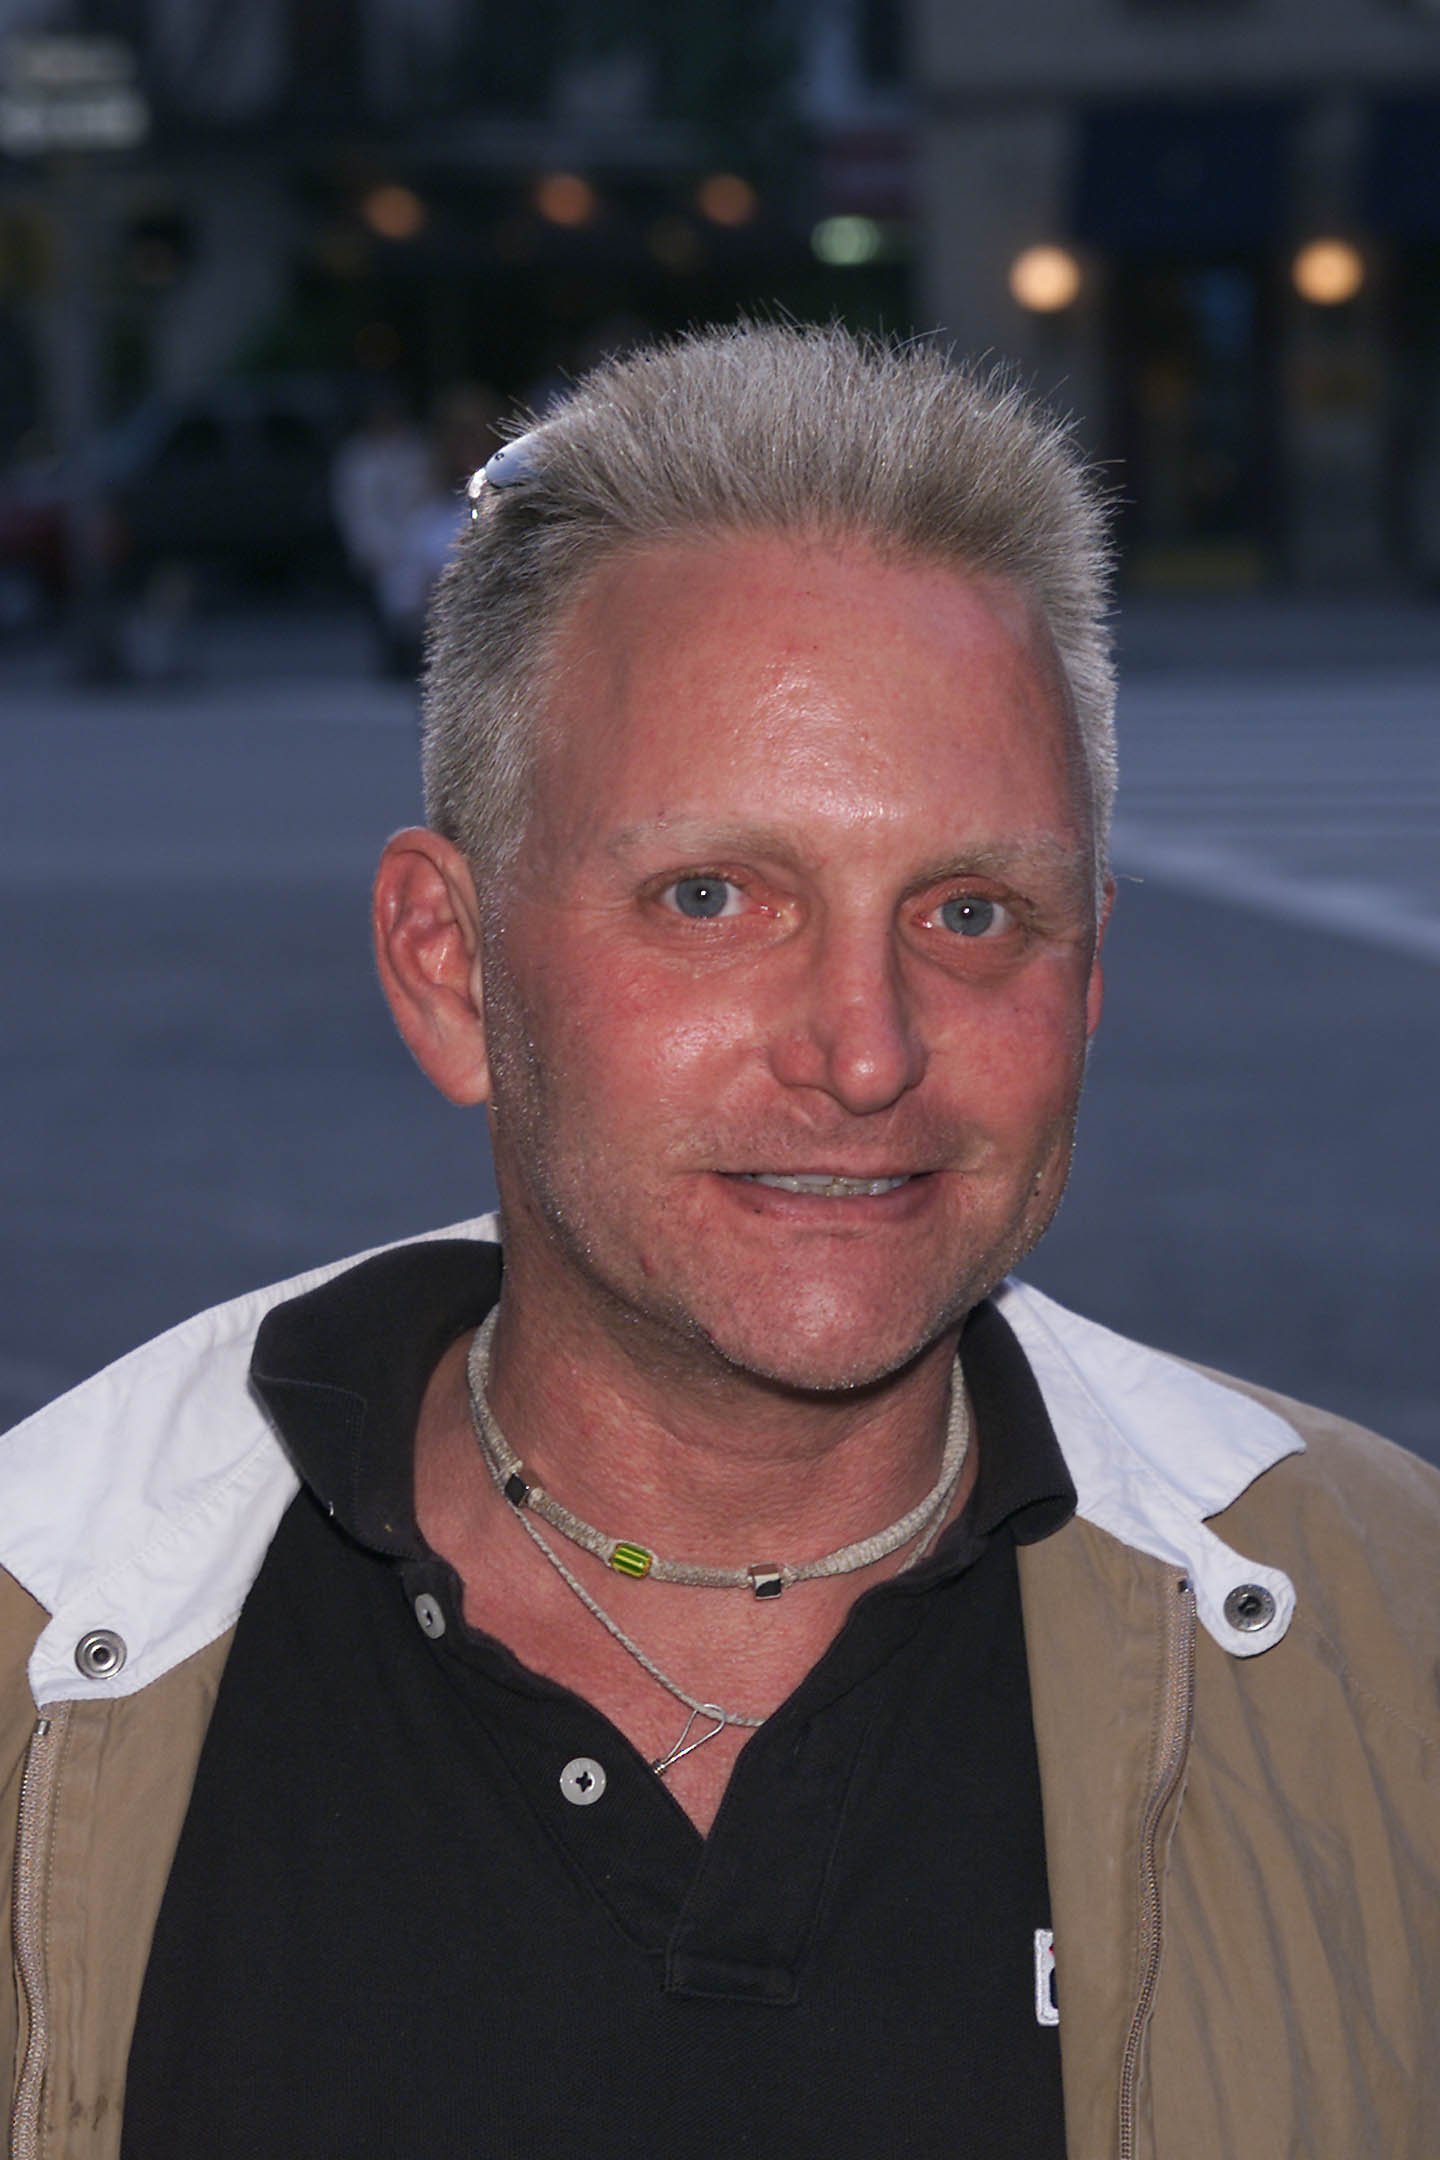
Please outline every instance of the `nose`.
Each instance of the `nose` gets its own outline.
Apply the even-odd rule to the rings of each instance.
[[[785,1087],[820,1090],[853,1116],[873,1114],[888,1108],[919,1083],[926,1069],[927,1054],[915,998],[906,980],[902,961],[888,934],[831,929],[814,941],[791,982],[770,1043],[772,1071]]]

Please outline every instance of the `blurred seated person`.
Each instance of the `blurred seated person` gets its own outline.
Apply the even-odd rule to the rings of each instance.
[[[379,595],[399,537],[432,488],[432,452],[427,436],[416,424],[403,398],[389,386],[373,396],[361,427],[344,441],[336,455],[331,476],[332,508],[349,567],[366,594],[378,622],[383,622]]]
[[[471,473],[483,466],[500,443],[496,428],[502,410],[500,399],[488,386],[471,384],[450,390],[437,408],[423,487],[393,531],[375,586],[376,608],[382,643],[382,664],[386,673],[409,681],[419,673],[424,621],[433,592],[470,510],[464,490]]]

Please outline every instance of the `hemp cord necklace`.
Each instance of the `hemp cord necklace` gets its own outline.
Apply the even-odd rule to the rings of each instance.
[[[756,1597],[776,1597],[791,1583],[839,1576],[868,1566],[898,1550],[928,1526],[941,1503],[952,1491],[965,1459],[969,1437],[963,1385],[954,1389],[951,1415],[935,1485],[916,1505],[890,1527],[811,1561],[796,1564],[752,1563],[743,1567],[725,1568],[664,1559],[638,1543],[608,1536],[572,1513],[531,1479],[505,1439],[489,1407],[486,1384],[496,1313],[490,1315],[475,1336],[466,1365],[475,1434],[497,1487],[517,1511],[529,1510],[622,1576],[710,1589],[750,1589]]]
[[[957,1365],[940,1476],[930,1495],[889,1530],[819,1560],[792,1568],[699,1569],[657,1560],[648,1550],[603,1537],[525,1479],[496,1422],[487,1394],[490,1346],[497,1314],[492,1313],[477,1331],[466,1362],[472,1422],[480,1450],[495,1483],[533,1543],[583,1607],[660,1687],[681,1703],[689,1713],[677,1741],[650,1766],[658,1777],[728,1727],[756,1730],[767,1720],[698,1699],[667,1674],[597,1602],[530,1517],[532,1509],[620,1573],[702,1587],[751,1587],[758,1598],[778,1596],[786,1583],[851,1572],[895,1551],[904,1540],[894,1532],[908,1523],[907,1536],[923,1535],[901,1570],[913,1567],[927,1554],[942,1528],[962,1474],[970,1440],[964,1384]],[[639,1567],[616,1563],[614,1553],[641,1554],[648,1565]],[[689,1735],[700,1718],[711,1727],[692,1740]],[[852,1556],[875,1547],[865,1559]]]

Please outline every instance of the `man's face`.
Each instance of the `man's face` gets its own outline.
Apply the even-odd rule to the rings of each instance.
[[[512,880],[486,910],[485,1017],[509,1276],[518,1294],[548,1297],[657,1352],[813,1390],[854,1386],[895,1371],[948,1330],[1037,1239],[1063,1191],[1088,1035],[1100,1005],[1088,819],[1078,754],[1048,640],[1005,588],[939,568],[884,565],[869,555],[761,537],[700,543],[609,566],[569,621],[541,745],[533,814]]]

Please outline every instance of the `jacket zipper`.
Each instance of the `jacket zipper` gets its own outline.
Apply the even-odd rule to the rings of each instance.
[[[41,2121],[40,2101],[49,2043],[44,1954],[43,1891],[55,1791],[71,1705],[61,1704],[52,1712],[42,1713],[34,1729],[22,1779],[14,1874],[14,1933],[16,1966],[28,2013],[27,2043],[12,2112],[12,2160],[35,2160],[40,2151]]]
[[[1190,1742],[1195,1684],[1196,1600],[1190,1579],[1181,1577],[1165,1617],[1164,1684],[1155,1756],[1155,1777],[1142,1821],[1140,1846],[1142,1959],[1138,1994],[1123,2049],[1118,2119],[1118,2160],[1134,2160],[1138,2077],[1144,2036],[1152,2010],[1161,1957],[1161,1896],[1157,1849],[1159,1825],[1182,1777]]]

